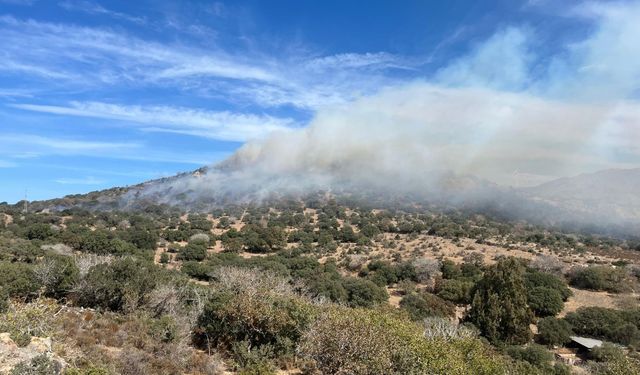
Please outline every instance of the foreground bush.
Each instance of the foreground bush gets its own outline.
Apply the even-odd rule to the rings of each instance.
[[[312,363],[322,374],[498,374],[506,372],[506,363],[504,359],[493,353],[476,338],[461,338],[457,339],[435,338],[428,339],[422,334],[423,330],[419,325],[381,310],[353,309],[333,306],[326,309],[312,325],[302,338],[298,351],[301,356]]]
[[[29,299],[37,295],[37,292],[40,286],[33,271],[33,267],[24,263],[18,263],[0,262],[0,287],[2,287],[2,294],[16,298]]]
[[[144,303],[148,295],[156,286],[158,279],[158,268],[151,263],[129,257],[114,261],[109,264],[99,264],[91,268],[86,276],[76,289],[76,301],[80,306],[108,309],[114,311],[131,311]]]
[[[309,301],[295,293],[286,279],[276,276],[272,273],[249,269],[224,267],[216,271],[214,287],[216,291],[205,306],[198,320],[194,335],[195,342],[203,347],[217,348],[236,353],[235,359],[241,365],[245,362],[255,363],[256,359],[248,360],[244,352],[261,351],[267,359],[286,358],[293,359],[296,344],[315,314],[315,309]]]

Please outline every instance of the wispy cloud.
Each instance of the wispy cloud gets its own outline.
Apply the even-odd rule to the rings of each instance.
[[[396,82],[384,73],[390,69],[412,69],[416,63],[384,52],[358,54],[354,53],[320,56],[303,52],[275,55],[252,50],[227,51],[215,45],[205,48],[177,43],[162,43],[138,38],[125,32],[102,28],[94,28],[19,19],[11,16],[1,16],[0,21],[0,42],[4,47],[0,68],[5,74],[14,73],[22,79],[32,77],[49,81],[47,87],[54,89],[59,86],[89,89],[98,86],[126,85],[136,87],[166,87],[179,90],[188,90],[191,95],[200,93],[206,96],[212,95],[233,102],[244,101],[264,107],[291,105],[304,109],[316,109],[320,106],[342,102],[375,92],[381,87]],[[81,2],[89,9],[92,3]],[[27,44],[30,48],[21,48]]]
[[[4,3],[13,5],[30,6],[34,4],[36,0],[0,0],[0,3]]]
[[[110,10],[93,1],[85,0],[66,0],[59,3],[59,6],[70,11],[77,11],[89,14],[98,15],[105,15],[113,18],[120,19],[139,24],[143,24],[146,23],[145,18],[132,16],[128,14],[123,13]]]
[[[225,111],[219,112],[188,108],[164,106],[127,106],[97,102],[73,102],[66,106],[59,106],[28,104],[11,104],[12,107],[30,111],[49,113],[59,115],[76,116],[109,119],[124,121],[134,124],[143,125],[142,129],[148,131],[159,131],[195,135],[208,138],[230,141],[243,141],[260,138],[274,131],[284,131],[292,128],[297,125],[294,120],[286,118],[278,118],[266,115],[241,114]]]
[[[88,177],[76,178],[77,177],[71,178],[61,178],[54,180],[57,184],[72,185],[103,185],[108,182],[105,180],[96,178],[92,176],[86,176]]]
[[[0,168],[10,168],[17,167],[17,165],[16,163],[4,160],[0,160]]]
[[[42,157],[50,155],[69,156],[83,156],[122,160],[130,160],[156,162],[166,162],[188,164],[201,166],[224,159],[230,152],[194,152],[186,151],[178,152],[164,151],[140,142],[110,142],[49,137],[30,134],[5,134],[0,136],[0,157],[15,159],[38,157]]]

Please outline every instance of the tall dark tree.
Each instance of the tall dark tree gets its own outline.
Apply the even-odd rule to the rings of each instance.
[[[524,281],[524,268],[520,262],[514,258],[507,258],[488,268],[483,277],[476,285],[472,304],[468,319],[480,329],[483,335],[493,343],[521,344],[529,341],[532,335],[529,326],[533,318],[533,314],[527,303],[527,294]]]

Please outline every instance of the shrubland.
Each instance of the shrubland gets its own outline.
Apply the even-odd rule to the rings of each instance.
[[[633,252],[631,242],[574,233],[555,232],[522,223],[508,223],[482,216],[455,212],[434,212],[418,206],[372,207],[364,203],[321,199],[303,201],[283,200],[257,205],[231,205],[204,213],[187,213],[161,206],[151,206],[140,212],[97,212],[75,209],[52,213],[24,213],[9,205],[0,205],[0,212],[11,217],[10,221],[0,220],[0,331],[8,332],[15,343],[27,346],[32,336],[50,336],[54,341],[51,355],[21,363],[15,371],[54,371],[63,358],[67,374],[214,374],[226,371],[248,374],[270,374],[282,369],[312,374],[428,374],[565,374],[568,368],[556,363],[548,349],[566,344],[574,333],[625,345],[623,352],[596,352],[585,367],[597,373],[614,373],[624,367],[634,368],[640,321],[637,306],[622,309],[583,307],[560,317],[573,288],[620,293],[635,289],[640,275],[632,261],[609,260],[569,265],[557,259],[583,256],[587,250],[599,254],[608,249]],[[504,254],[490,258],[483,252],[486,246],[502,249]],[[529,326],[537,325],[535,336]]]

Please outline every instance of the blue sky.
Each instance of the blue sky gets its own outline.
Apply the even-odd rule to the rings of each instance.
[[[0,0],[0,201],[16,202],[27,194],[33,200],[128,185],[222,161],[247,141],[265,138],[270,132],[304,128],[321,112],[385,90],[418,81],[436,83],[448,87],[471,86],[557,98],[567,96],[566,87],[582,85],[586,78],[564,82],[560,91],[551,75],[580,76],[570,53],[585,43],[603,43],[594,32],[606,20],[628,17],[621,9],[636,4],[628,2],[603,2],[599,5],[577,1],[516,0],[435,2],[431,1],[192,1]],[[632,57],[629,69],[610,79],[611,71],[594,65],[605,73],[587,75],[599,82],[589,87],[611,90],[610,98],[637,97],[638,60]],[[589,48],[581,53],[581,69],[589,59]],[[599,85],[604,80],[618,84]]]

